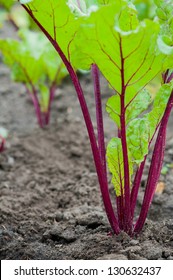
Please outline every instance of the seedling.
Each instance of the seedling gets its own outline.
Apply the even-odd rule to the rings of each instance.
[[[4,151],[5,140],[0,134],[0,153]]]
[[[78,97],[88,132],[97,173],[104,204],[108,219],[114,233],[119,234],[121,230],[126,232],[130,235],[137,234],[141,231],[145,222],[150,205],[152,201],[162,165],[164,153],[167,123],[173,104],[173,86],[172,82],[173,74],[171,70],[173,66],[173,41],[170,35],[173,30],[173,18],[172,14],[173,8],[170,1],[166,6],[163,1],[156,1],[158,6],[157,14],[162,11],[162,21],[158,19],[154,21],[149,20],[139,21],[137,12],[131,1],[124,0],[91,0],[87,1],[81,0],[44,0],[21,0],[21,4],[46,36],[54,47],[64,63],[69,73]],[[104,75],[113,91],[112,97],[108,99],[106,109],[118,130],[117,135],[109,141],[106,150],[105,146],[99,76],[99,69]],[[97,134],[95,134],[83,91],[76,73],[77,68],[92,70],[95,96]],[[157,135],[144,195],[143,202],[139,216],[136,221],[134,215],[137,197],[146,160],[151,143],[155,135]],[[153,78],[162,73],[163,80],[162,84],[153,101],[145,87]],[[112,183],[115,189],[117,206],[117,210],[115,210],[110,198],[107,176],[107,164],[112,176]],[[147,110],[149,105],[151,109]]]
[[[41,128],[42,128],[49,124],[51,107],[52,102],[54,98],[56,88],[60,84],[63,79],[68,73],[64,65],[52,46],[49,43],[49,42],[42,33],[25,30],[19,32],[20,40],[6,39],[0,39],[0,50],[4,57],[4,61],[11,69],[11,75],[13,80],[24,84],[26,89],[27,94],[29,95],[33,103],[38,122]]]
[[[8,132],[4,127],[0,127],[0,153],[4,151],[5,147],[6,138],[8,137]]]

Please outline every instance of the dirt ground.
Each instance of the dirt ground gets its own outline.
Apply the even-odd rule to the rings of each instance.
[[[166,174],[161,176],[160,180],[165,186],[163,192],[156,194],[148,216],[147,222],[143,231],[139,236],[132,239],[122,232],[119,236],[111,236],[109,225],[104,212],[86,130],[74,89],[68,80],[57,90],[53,106],[50,126],[44,130],[38,129],[32,105],[27,97],[23,86],[13,83],[10,79],[10,72],[3,64],[1,59],[0,66],[0,126],[4,126],[9,132],[9,137],[6,146],[6,151],[0,155],[0,259],[111,259],[164,259],[173,260],[173,168],[169,167]],[[164,165],[173,163],[173,119],[171,117],[168,130],[167,143]],[[90,77],[88,75],[82,82],[93,120],[95,116],[93,93]],[[115,127],[105,113],[106,142],[115,134]],[[148,159],[137,204],[137,214],[140,208],[144,191],[144,187],[149,164]],[[110,92],[102,78],[103,94],[103,103],[105,103]],[[1,30],[0,36],[5,36]]]

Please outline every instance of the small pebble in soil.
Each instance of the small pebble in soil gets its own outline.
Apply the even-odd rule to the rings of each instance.
[[[130,245],[134,246],[139,244],[139,240],[132,239],[129,243]]]
[[[78,150],[78,147],[71,147],[70,151],[70,155],[73,157],[78,157],[78,158],[82,156],[82,152],[79,148]]]
[[[104,225],[106,221],[105,222],[105,217],[102,212],[98,213],[92,212],[94,213],[91,213],[85,214],[77,219],[77,224],[84,226],[88,226],[86,227],[94,229],[96,228],[100,226],[100,225]]]
[[[168,229],[173,230],[173,219],[170,219],[166,221],[165,224],[166,225]]]
[[[159,259],[162,255],[162,248],[157,246],[159,246],[159,244],[154,244],[153,242],[153,246],[151,246],[151,242],[147,241],[144,241],[143,245],[142,243],[142,248],[139,250],[143,252],[143,255],[145,255],[147,259],[155,260]]]
[[[73,228],[63,228],[63,226],[55,224],[51,229],[46,231],[43,235],[43,240],[50,239],[52,239],[54,241],[58,241],[64,243],[69,243],[74,242],[77,238],[77,237]]]
[[[163,251],[162,254],[163,259],[168,259],[166,258],[170,257],[171,253],[170,251]]]
[[[11,166],[13,166],[15,162],[14,158],[10,156],[8,156],[8,164]]]

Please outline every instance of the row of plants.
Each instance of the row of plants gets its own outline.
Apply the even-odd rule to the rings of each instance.
[[[52,92],[63,78],[68,73],[74,86],[81,108],[87,129],[92,152],[104,205],[107,216],[114,234],[124,231],[131,236],[140,233],[145,222],[150,205],[152,201],[160,174],[163,162],[166,138],[166,130],[173,104],[173,6],[172,1],[159,1],[101,0],[44,0],[21,0],[20,3],[26,12],[33,20],[43,34],[24,30],[19,32],[19,41],[11,40],[0,40],[0,48],[5,58],[5,63],[12,67],[13,78],[25,84],[28,93],[32,98],[39,124],[43,128],[49,121],[50,107],[54,94]],[[106,147],[105,141],[103,112],[100,83],[100,71],[106,79],[112,91],[112,95],[107,101],[106,110],[118,132],[109,142]],[[97,131],[95,132],[84,93],[76,69],[91,71],[93,78]],[[135,210],[138,194],[147,157],[149,153],[151,144],[156,137],[141,210],[136,221],[135,216]],[[146,86],[157,76],[160,80],[160,88],[153,98]],[[107,168],[112,175],[112,181],[115,191],[115,200],[111,199],[108,186]],[[116,200],[116,207],[113,201]]]
[[[8,12],[5,18],[9,20],[16,29],[17,33],[17,39],[13,39],[9,38],[5,39],[0,39],[0,50],[3,55],[4,63],[10,67],[11,73],[11,78],[16,82],[24,84],[26,92],[33,102],[38,123],[41,128],[43,128],[49,124],[51,107],[54,97],[56,88],[60,85],[62,81],[68,74],[68,73],[61,59],[57,55],[55,50],[49,43],[46,37],[40,32],[33,29],[31,30],[27,28],[33,27],[33,23],[28,20],[20,20],[20,14],[23,19],[26,17],[26,13],[22,8],[23,15],[21,12],[20,6],[16,5],[14,10],[14,7],[12,11]],[[5,3],[7,8],[11,7],[14,1],[1,1]]]

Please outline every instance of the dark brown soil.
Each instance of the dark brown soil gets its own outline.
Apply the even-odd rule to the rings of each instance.
[[[53,106],[51,122],[49,128],[42,130],[37,127],[33,107],[26,95],[23,87],[10,81],[9,70],[0,62],[0,126],[6,127],[9,131],[6,151],[0,155],[0,259],[173,259],[173,168],[169,168],[167,174],[161,176],[160,181],[164,183],[166,187],[161,194],[156,194],[143,232],[136,238],[132,239],[122,232],[119,236],[112,236],[103,208],[96,173],[94,167],[87,134],[74,89],[68,79],[57,92]],[[88,75],[82,82],[93,119],[95,115],[93,97],[93,90],[90,83],[90,78]],[[173,163],[173,144],[172,119],[169,125],[167,146],[164,164]],[[115,128],[105,115],[106,142],[114,135]],[[140,209],[149,162],[148,160],[138,201],[137,213]],[[105,102],[109,93],[106,82],[102,79],[103,91],[103,102]]]

